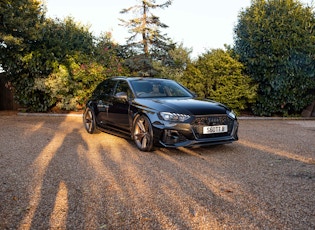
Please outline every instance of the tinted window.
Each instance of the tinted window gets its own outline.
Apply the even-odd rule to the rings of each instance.
[[[93,93],[93,97],[98,97],[103,95],[104,96],[112,95],[115,87],[116,81],[110,80],[112,79],[107,79],[99,84],[96,88]]]
[[[124,92],[125,93],[126,93],[128,97],[132,97],[132,94],[129,86],[127,82],[125,81],[119,81],[117,86],[115,94]]]

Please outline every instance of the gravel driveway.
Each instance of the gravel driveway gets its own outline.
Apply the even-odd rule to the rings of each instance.
[[[228,145],[188,149],[184,148],[176,149],[157,148],[154,152],[140,152],[131,141],[103,133],[92,135],[86,133],[83,127],[81,117],[57,117],[1,115],[0,122],[0,229],[315,229],[315,120],[240,120],[239,141]]]

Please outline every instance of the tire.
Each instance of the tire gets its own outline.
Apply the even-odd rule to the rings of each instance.
[[[153,147],[153,131],[152,126],[150,121],[146,116],[142,115],[137,117],[136,117],[134,122],[133,125],[133,139],[138,149],[142,151],[151,151]]]
[[[83,120],[85,128],[88,133],[93,134],[97,132],[96,125],[95,116],[94,112],[90,108],[86,108],[86,109],[83,115]]]

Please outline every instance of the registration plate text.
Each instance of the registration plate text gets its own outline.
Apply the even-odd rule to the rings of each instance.
[[[207,126],[203,127],[203,134],[208,134],[219,133],[223,133],[228,131],[228,126],[226,125],[221,125],[217,126]]]

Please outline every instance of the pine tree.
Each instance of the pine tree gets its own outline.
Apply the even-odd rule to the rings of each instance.
[[[153,10],[158,9],[164,9],[170,6],[173,0],[169,0],[161,4],[156,4],[154,0],[141,0],[139,4],[122,10],[120,13],[124,14],[129,13],[134,13],[136,17],[129,20],[119,19],[122,23],[121,25],[129,28],[129,32],[132,35],[127,39],[126,50],[127,56],[126,65],[130,68],[132,72],[136,72],[140,75],[145,76],[152,76],[156,75],[156,70],[154,70],[152,62],[154,61],[158,61],[165,65],[169,65],[173,62],[169,55],[168,51],[174,48],[174,45],[166,35],[161,33],[161,29],[167,28],[168,26],[160,21],[159,17],[150,12]]]

